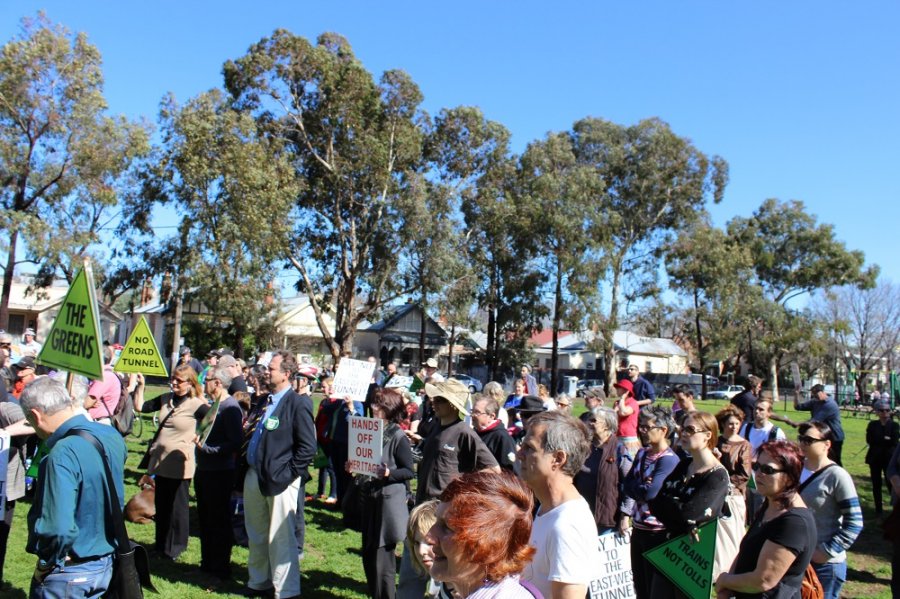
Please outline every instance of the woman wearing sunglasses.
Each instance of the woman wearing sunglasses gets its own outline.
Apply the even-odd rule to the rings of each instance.
[[[144,390],[143,377],[139,376],[139,384],[134,393],[135,411],[142,413],[159,412],[159,429],[148,450],[148,475],[141,478],[140,485],[150,484],[155,487],[155,549],[163,556],[174,560],[187,548],[189,532],[189,487],[196,468],[194,439],[198,422],[209,408],[196,372],[190,365],[182,364],[175,367],[170,383],[171,392],[144,402]]]
[[[764,499],[763,507],[756,515],[747,533],[742,540],[738,554],[729,572],[719,575],[715,584],[718,599],[733,597],[740,599],[785,597],[790,598],[799,597],[804,574],[816,547],[816,530],[814,518],[799,494],[801,472],[803,467],[803,456],[795,444],[784,441],[773,441],[762,444],[753,467],[757,489]]]
[[[644,447],[636,455],[632,466],[623,483],[623,500],[619,510],[623,514],[619,524],[620,530],[625,531],[629,525],[629,517],[633,520],[632,533],[630,547],[635,595],[639,599],[648,599],[658,597],[652,586],[654,569],[642,555],[668,540],[664,524],[653,514],[649,504],[658,494],[668,476],[677,466],[679,459],[670,446],[668,440],[675,423],[670,409],[662,406],[652,405],[641,409],[638,430]]]
[[[814,420],[799,425],[800,447],[805,457],[799,492],[815,518],[818,543],[812,558],[812,564],[823,587],[825,599],[837,599],[847,574],[847,551],[863,529],[863,517],[856,489],[849,473],[830,459],[827,454],[831,448],[832,432],[827,424]]]
[[[708,413],[695,411],[688,414],[683,421],[679,437],[681,447],[689,456],[681,461],[666,479],[659,493],[650,503],[650,510],[664,525],[669,537],[690,533],[695,535],[697,527],[723,515],[723,507],[730,483],[728,473],[713,453],[718,439],[718,425],[715,417]],[[653,571],[653,597],[682,597],[668,579],[658,571]]]

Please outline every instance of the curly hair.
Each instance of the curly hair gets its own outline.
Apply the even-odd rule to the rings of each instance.
[[[724,430],[726,422],[732,417],[737,419],[743,423],[744,417],[744,412],[739,408],[733,404],[729,404],[719,411],[715,416],[717,422],[720,430]]]
[[[463,554],[469,557],[470,562],[484,568],[486,579],[496,582],[507,576],[520,573],[534,556],[536,549],[529,545],[532,523],[533,498],[531,490],[519,479],[510,473],[481,472],[466,473],[451,482],[441,495],[441,502],[449,504],[444,517],[449,528],[454,531],[454,541],[464,549]]]
[[[781,469],[788,482],[780,493],[770,499],[786,510],[794,495],[798,492],[804,460],[803,454],[797,444],[787,441],[771,441],[762,444],[759,449],[757,459],[764,453]]]

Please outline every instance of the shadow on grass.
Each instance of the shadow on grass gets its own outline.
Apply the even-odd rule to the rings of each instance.
[[[227,580],[222,580],[200,570],[199,566],[195,564],[181,563],[162,558],[151,552],[150,565],[152,578],[160,596],[166,594],[157,582],[161,580],[178,585],[187,585],[206,590],[212,593],[224,593],[237,594],[241,592],[244,587],[244,579],[246,575],[246,564],[231,563],[232,571],[237,577]],[[147,597],[154,597],[152,592],[145,595]]]
[[[316,504],[307,504],[304,509],[304,514],[308,525],[312,524],[325,532],[342,532],[346,529],[341,520],[341,515],[339,510],[329,507],[320,507]]]
[[[890,578],[880,578],[870,571],[864,570],[859,570],[848,567],[847,580],[851,580],[863,583],[886,585],[890,585]]]
[[[366,583],[331,572],[320,570],[305,570],[301,565],[301,571],[304,578],[303,585],[303,598],[331,598],[335,596],[337,591],[350,590],[364,597],[368,594]]]
[[[25,599],[29,596],[25,591],[17,588],[13,588],[10,584],[4,584],[0,583],[0,595],[5,599]]]

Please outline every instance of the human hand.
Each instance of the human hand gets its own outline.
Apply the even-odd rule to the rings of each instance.
[[[711,450],[713,454],[717,459],[721,459],[722,455],[722,453],[717,446]]]
[[[819,564],[826,563],[831,557],[818,546],[814,551],[811,560],[814,563]]]
[[[381,464],[376,467],[375,474],[376,472],[376,477],[382,477],[386,478],[389,476],[390,472],[389,468],[385,464]]]
[[[630,518],[627,516],[622,516],[618,523],[618,530],[619,534],[623,535],[627,532],[630,527]]]
[[[150,476],[145,474],[141,478],[138,484],[142,489],[148,487],[155,489],[155,480]]]

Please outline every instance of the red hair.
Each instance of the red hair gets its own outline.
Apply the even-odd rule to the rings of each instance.
[[[495,583],[507,576],[520,573],[531,560],[536,550],[529,545],[532,522],[533,498],[531,491],[522,481],[510,473],[476,472],[465,474],[451,482],[441,495],[441,501],[449,504],[444,517],[445,523],[454,531],[454,541],[462,547],[470,562],[484,568],[486,579]]]
[[[762,444],[758,451],[758,457],[764,452],[782,470],[788,481],[783,490],[771,499],[786,510],[793,496],[799,491],[800,479],[803,467],[804,458],[799,446],[792,442],[786,441],[771,441]]]

